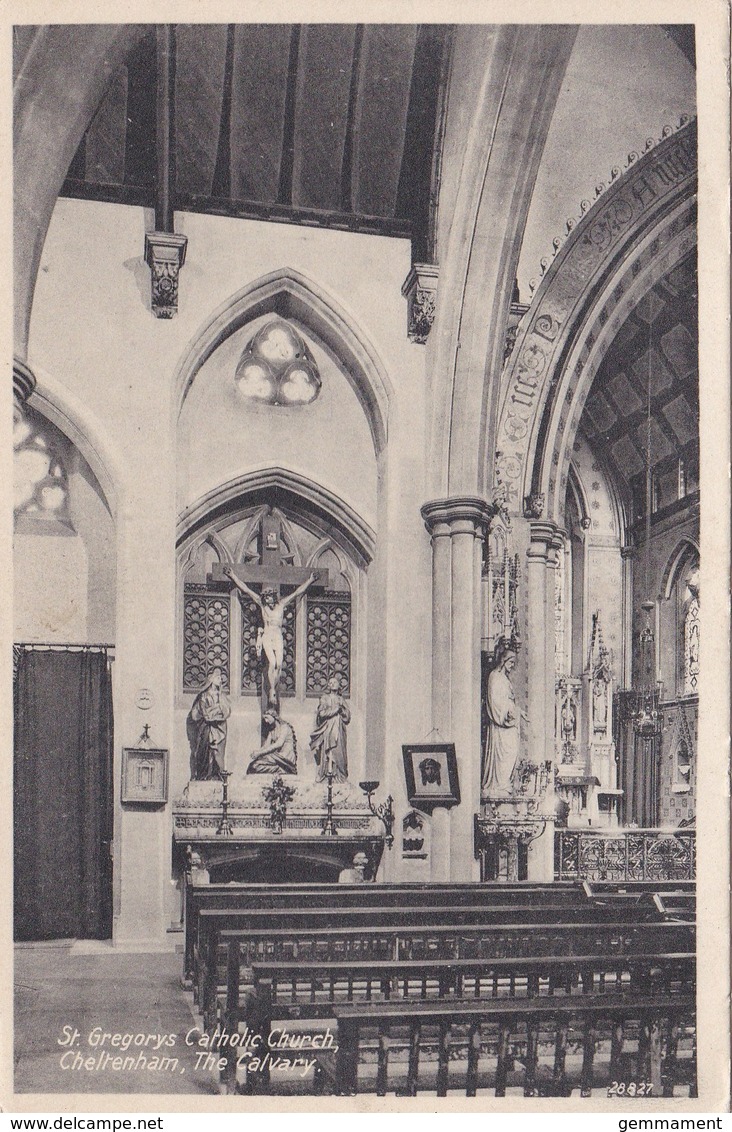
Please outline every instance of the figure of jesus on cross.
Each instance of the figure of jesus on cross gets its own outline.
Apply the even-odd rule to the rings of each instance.
[[[229,577],[237,588],[255,602],[261,612],[263,623],[257,634],[256,647],[258,657],[264,652],[267,663],[267,668],[269,695],[269,703],[272,707],[278,703],[278,690],[284,655],[283,620],[286,607],[299,599],[317,579],[318,575],[313,571],[309,578],[290,594],[283,598],[279,598],[275,589],[271,587],[264,587],[260,596],[243,581],[236,577],[231,567],[227,565],[224,569],[224,574]]]
[[[264,656],[262,714],[271,706],[279,711],[279,688],[285,653],[284,630],[284,617],[287,607],[298,601],[313,584],[327,588],[329,581],[328,569],[316,569],[294,566],[291,561],[293,552],[287,552],[283,543],[281,518],[271,509],[261,517],[257,538],[257,560],[224,565],[216,563],[209,577],[212,582],[230,582],[243,595],[253,601],[260,611],[262,623],[257,632],[256,647],[258,657]],[[298,587],[282,597],[280,588],[284,585]],[[254,590],[251,585],[261,586],[261,593]]]

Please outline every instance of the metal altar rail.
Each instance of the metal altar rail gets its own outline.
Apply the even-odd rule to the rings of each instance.
[[[666,830],[655,828],[616,830],[586,829],[559,829],[555,831],[555,881],[667,881],[695,879],[696,854],[695,829]]]

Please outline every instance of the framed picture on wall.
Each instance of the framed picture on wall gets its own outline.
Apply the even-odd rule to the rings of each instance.
[[[407,794],[410,804],[430,814],[435,806],[452,806],[460,803],[460,794],[455,746],[451,743],[436,744],[406,744],[402,746]]]
[[[142,748],[123,748],[121,802],[148,805],[162,805],[167,802],[168,788],[168,749]]]

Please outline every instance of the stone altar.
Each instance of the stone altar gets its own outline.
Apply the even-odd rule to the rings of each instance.
[[[173,804],[174,859],[182,874],[189,866],[188,847],[199,856],[198,882],[245,880],[273,883],[316,881],[337,881],[341,870],[352,868],[356,853],[365,853],[368,859],[367,875],[373,880],[379,867],[385,841],[383,824],[370,813],[364,793],[347,781],[332,784],[337,834],[323,834],[326,817],[326,790],[323,784],[288,775],[287,782],[294,790],[280,834],[272,831],[269,805],[263,793],[278,775],[270,774],[247,775],[243,767],[232,774],[228,782],[228,819],[233,833],[224,837],[216,833],[221,823],[223,783],[191,781]]]

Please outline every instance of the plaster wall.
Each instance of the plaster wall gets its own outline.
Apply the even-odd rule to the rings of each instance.
[[[13,541],[14,637],[17,641],[29,642],[113,644],[115,639],[115,543],[114,524],[97,481],[83,457],[68,443],[65,461],[68,479],[68,503],[71,525],[65,528],[60,524],[25,518],[15,532]]]
[[[242,353],[258,329],[274,317],[265,314],[229,336],[197,373],[180,415],[177,445],[178,507],[179,511],[219,485],[245,472],[273,464],[284,466],[330,489],[353,507],[372,527],[376,526],[377,460],[368,423],[357,397],[335,358],[297,324],[318,365],[323,387],[312,404],[293,406],[267,405],[242,396],[233,378]]]
[[[518,272],[521,301],[530,301],[529,280],[539,280],[541,258],[552,256],[554,236],[565,237],[567,218],[579,218],[581,200],[594,201],[596,185],[607,184],[613,167],[624,170],[630,152],[642,153],[648,137],[657,142],[665,125],[677,126],[681,115],[693,116],[696,112],[696,80],[694,68],[660,26],[584,24],[579,28],[546,141],[524,233]]]
[[[58,535],[41,533],[17,533],[14,538],[14,639],[21,642],[92,643],[87,634],[87,603],[88,555],[82,539],[73,535]]]
[[[405,303],[399,291],[410,265],[409,243],[364,235],[191,214],[176,216],[176,230],[189,236],[187,256],[181,275],[178,317],[158,321],[150,310],[150,275],[142,255],[145,230],[153,230],[153,216],[140,208],[58,199],[44,248],[31,318],[29,364],[54,382],[106,429],[118,469],[115,697],[116,798],[122,746],[134,745],[147,723],[155,744],[173,749],[176,766],[187,760],[175,711],[177,602],[176,591],[175,521],[180,506],[241,467],[241,447],[232,451],[223,430],[225,406],[219,403],[214,412],[217,444],[213,456],[204,436],[190,436],[181,450],[176,428],[175,374],[182,358],[220,305],[258,277],[283,267],[298,270],[331,295],[372,343],[393,386],[386,449],[377,461],[345,380],[333,443],[317,445],[299,432],[283,438],[306,467],[305,473],[341,495],[376,531],[376,554],[368,570],[369,599],[364,644],[369,667],[382,673],[374,717],[381,721],[363,740],[363,760],[382,769],[374,775],[397,796],[401,779],[401,743],[428,731],[430,672],[430,549],[420,515],[428,457],[425,440],[424,348],[408,342]],[[158,811],[136,812],[118,806],[115,823],[115,938],[119,946],[166,946],[166,929],[172,918],[170,805]],[[269,454],[262,431],[249,455],[260,464],[281,464],[279,451]],[[84,596],[89,611],[95,608],[81,570],[74,566],[75,593]],[[153,707],[146,712],[136,706],[136,692],[143,687],[152,693]],[[113,621],[99,609],[92,615],[99,632]],[[318,358],[340,390],[331,358]],[[114,589],[109,567],[103,567],[110,589]]]

